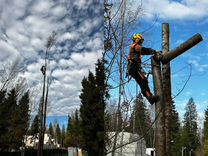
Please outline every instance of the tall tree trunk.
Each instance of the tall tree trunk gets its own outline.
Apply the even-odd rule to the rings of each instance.
[[[165,64],[169,62],[178,56],[182,54],[197,44],[204,39],[202,37],[200,34],[196,34],[190,38],[186,41],[184,42],[174,49],[170,51],[165,53],[163,56],[162,60],[160,61],[164,64]]]
[[[162,77],[163,89],[163,93],[165,113],[164,112],[165,120],[165,134],[166,140],[165,138],[166,144],[165,142],[166,150],[166,155],[170,155],[170,151],[171,133],[170,127],[171,111],[171,104],[172,100],[171,95],[171,78],[170,63],[169,63],[162,65]],[[167,23],[163,23],[162,26],[162,50],[163,54],[164,54],[169,51],[169,24]]]
[[[122,30],[120,52],[119,69],[120,78],[119,85],[119,96],[118,105],[117,114],[116,119],[117,117],[116,123],[116,127],[114,140],[113,145],[112,156],[116,155],[115,154],[117,141],[119,132],[118,130],[119,113],[120,111],[122,98],[124,90],[123,77],[123,59],[124,43],[124,36],[125,38],[124,31],[124,19],[125,13],[126,1],[124,0],[121,1],[122,5],[121,13],[122,21],[122,28],[121,32]],[[120,152],[122,153],[122,147]]]
[[[156,121],[155,140],[156,156],[164,156],[165,154],[165,139],[164,122],[164,116],[163,93],[161,69],[161,66],[159,61],[155,60],[155,59],[153,56],[151,60],[153,76],[154,90],[156,96],[157,94],[160,98],[160,100],[159,101],[155,103],[155,111]]]

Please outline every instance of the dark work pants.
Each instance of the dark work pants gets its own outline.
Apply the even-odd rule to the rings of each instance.
[[[150,91],[150,89],[148,85],[148,81],[144,74],[143,73],[140,66],[137,64],[132,62],[130,63],[129,64],[129,68],[128,66],[129,72],[128,70],[130,76],[131,75],[136,81],[139,85],[141,89],[141,91],[144,97],[145,96],[147,98],[153,94]]]

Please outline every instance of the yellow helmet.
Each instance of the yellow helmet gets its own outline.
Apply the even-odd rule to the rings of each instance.
[[[142,35],[140,34],[134,34],[132,38],[133,41],[135,42],[139,42],[141,39],[143,43],[144,39]]]

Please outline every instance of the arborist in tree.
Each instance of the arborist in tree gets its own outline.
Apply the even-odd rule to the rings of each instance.
[[[140,86],[142,94],[146,97],[151,104],[153,104],[159,100],[159,96],[158,95],[154,95],[152,94],[148,85],[148,81],[143,72],[143,70],[141,66],[142,62],[142,55],[153,55],[162,56],[161,53],[157,52],[157,51],[150,48],[148,48],[142,47],[142,43],[144,42],[144,39],[142,35],[140,34],[134,34],[132,38],[133,42],[130,46],[130,51],[128,57],[128,74],[132,76]]]
[[[40,70],[41,70],[42,74],[45,75],[46,69],[44,65],[43,65]]]

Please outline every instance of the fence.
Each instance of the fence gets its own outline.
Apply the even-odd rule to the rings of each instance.
[[[44,150],[43,151],[43,156],[68,156],[68,154],[67,150],[61,149],[46,149]],[[23,156],[21,155],[22,153],[21,151],[9,152],[4,152],[0,151],[0,156]],[[24,155],[25,156],[37,156],[37,150],[33,149],[26,149]]]

